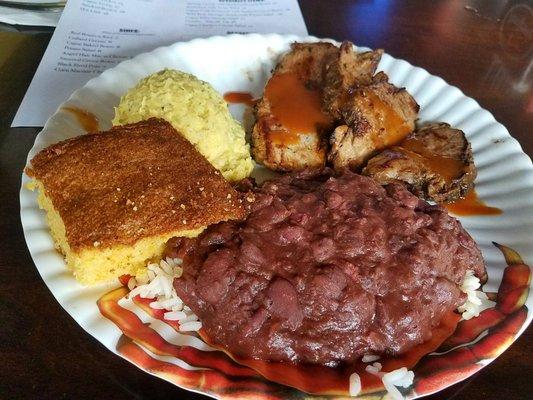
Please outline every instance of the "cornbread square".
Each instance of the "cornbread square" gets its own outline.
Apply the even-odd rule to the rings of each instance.
[[[222,221],[242,218],[247,210],[243,198],[199,152],[168,123],[161,119],[152,118],[141,122],[115,127],[105,132],[87,134],[55,144],[43,150],[34,157],[25,172],[33,179],[28,186],[39,191],[38,202],[40,207],[46,211],[47,221],[58,250],[64,254],[68,267],[72,269],[77,280],[83,284],[90,285],[110,280],[124,274],[136,275],[145,267],[147,262],[161,257],[166,240],[175,236],[196,236],[208,225]]]

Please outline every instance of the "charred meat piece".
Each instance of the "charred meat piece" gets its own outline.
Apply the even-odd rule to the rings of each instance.
[[[321,167],[325,165],[327,146],[327,134],[333,130],[333,119],[322,110],[322,91],[326,66],[338,53],[340,49],[329,43],[314,43],[310,44],[294,43],[291,47],[291,51],[280,60],[265,88],[265,93],[254,109],[256,121],[252,133],[252,152],[255,160],[273,170],[282,171],[300,170],[309,167]]]
[[[355,88],[362,86],[368,85],[372,83],[374,74],[384,51],[380,49],[362,53],[355,52],[352,42],[344,41],[341,46],[338,55],[327,66],[325,77],[325,81],[323,101],[324,107],[337,119],[341,119],[341,114],[340,110],[346,99]]]
[[[383,184],[400,181],[406,184],[416,194],[429,200],[441,203],[452,202],[464,196],[473,186],[476,173],[471,147],[462,131],[452,128],[447,123],[436,123],[422,127],[408,137],[400,144],[385,151],[371,159],[362,173],[370,176]]]
[[[347,168],[354,169],[359,167],[373,155],[385,148],[398,143],[414,130],[419,107],[413,97],[403,88],[399,89],[386,81],[386,74],[379,73],[375,82],[370,85],[356,89],[351,97],[342,104],[340,111],[345,124],[336,128],[330,138],[331,149],[328,158],[336,170]]]
[[[324,42],[316,43],[292,43],[290,52],[286,53],[279,61],[275,69],[273,74],[295,73],[308,84],[314,85],[316,87],[320,87],[324,84],[326,69],[327,65],[339,54],[339,48],[330,43]]]

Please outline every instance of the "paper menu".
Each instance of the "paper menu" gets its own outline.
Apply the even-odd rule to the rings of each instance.
[[[69,0],[48,47],[11,126],[42,126],[62,102],[66,100],[72,92],[100,73],[124,60],[157,47],[198,37],[236,33],[288,33],[307,35],[305,24],[296,0]]]

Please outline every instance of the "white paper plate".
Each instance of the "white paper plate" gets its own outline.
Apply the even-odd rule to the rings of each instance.
[[[491,243],[496,241],[519,252],[526,262],[533,262],[533,170],[530,158],[524,154],[518,142],[509,135],[508,131],[474,100],[465,96],[460,90],[420,68],[385,54],[378,68],[389,75],[391,82],[400,87],[406,87],[421,106],[420,121],[444,121],[464,131],[471,143],[478,172],[476,187],[479,196],[490,205],[502,209],[504,214],[497,216],[460,218],[463,225],[478,243],[487,264],[489,279],[485,291],[497,292],[506,264],[501,252]],[[247,91],[259,97],[278,56],[294,41],[318,41],[312,37],[303,38],[294,36],[254,35],[202,38],[157,49],[124,62],[93,79],[71,96],[49,120],[38,136],[28,156],[28,161],[40,150],[55,142],[84,133],[83,129],[72,114],[60,110],[63,105],[78,107],[97,115],[102,129],[110,128],[115,107],[118,103],[121,95],[147,75],[166,67],[187,71],[210,83],[221,93],[228,91]],[[86,288],[80,286],[66,268],[62,257],[56,252],[46,224],[44,214],[38,207],[35,194],[22,187],[20,194],[22,224],[28,248],[40,274],[54,296],[70,315],[90,334],[115,353],[121,331],[111,322],[100,314],[96,301],[117,284]],[[197,339],[178,334],[136,310],[144,321],[151,322],[167,341],[177,343],[184,338],[194,346],[203,348]],[[466,377],[474,371],[445,380],[427,389],[411,388],[407,393],[409,397],[431,393]],[[174,379],[174,383],[219,397],[223,391]],[[173,357],[158,357],[189,370],[190,365]],[[519,326],[518,335],[531,323],[532,315],[526,309],[525,321]],[[232,105],[231,110],[235,117],[242,120],[243,107]],[[492,358],[488,357],[475,363],[480,367],[489,363]],[[149,370],[165,379],[173,380],[156,370]],[[529,296],[525,307],[531,308],[533,301]],[[297,390],[292,390],[290,397],[297,397]],[[22,185],[29,179],[23,173]]]

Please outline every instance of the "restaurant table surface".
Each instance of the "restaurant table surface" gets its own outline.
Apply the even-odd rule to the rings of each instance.
[[[53,30],[44,28],[22,29],[0,24],[0,268],[3,277],[0,284],[0,356],[4,363],[0,373],[0,399],[34,398],[49,399],[69,398],[84,399],[142,398],[161,399],[202,399],[207,397],[187,392],[144,372],[112,353],[84,331],[57,303],[41,279],[26,248],[19,216],[19,191],[21,174],[25,161],[39,128],[9,128],[10,124],[50,38]],[[462,90],[494,115],[520,143],[528,155],[533,155],[533,138],[531,130],[533,119],[532,69],[533,61],[533,10],[531,1],[319,1],[300,1],[302,12],[310,34],[339,40],[348,39],[359,45],[385,49],[390,54],[424,68]],[[532,350],[532,330],[530,326],[523,335],[494,362],[470,378],[427,399],[524,399],[533,397]]]

